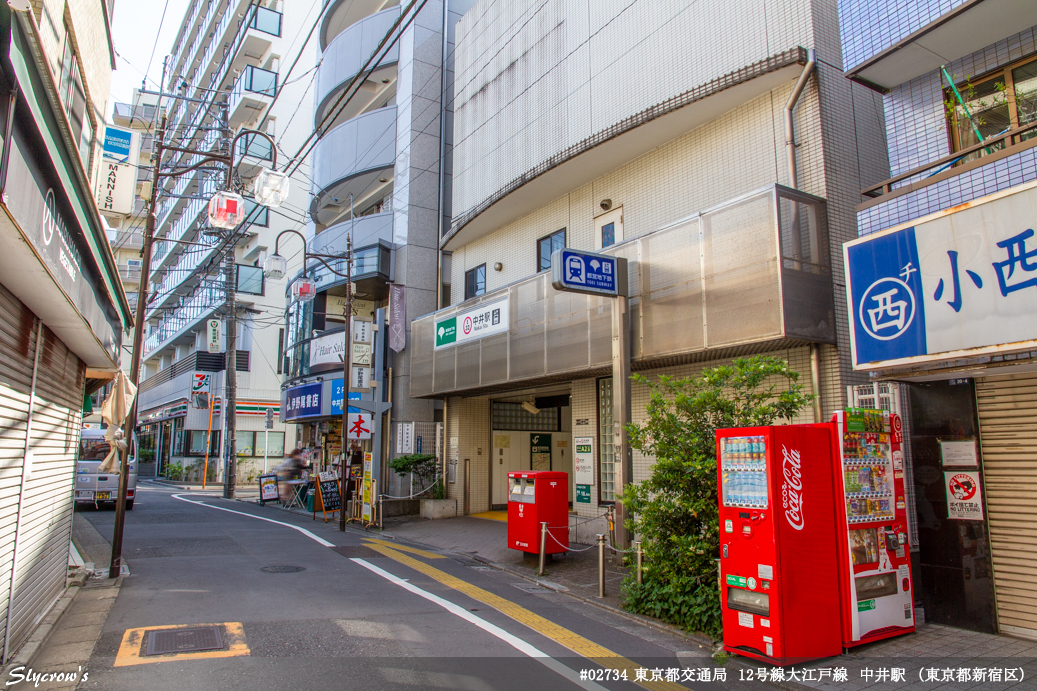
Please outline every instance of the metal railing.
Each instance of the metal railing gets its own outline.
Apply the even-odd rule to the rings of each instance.
[[[262,6],[256,6],[248,26],[252,28],[277,37],[281,37],[282,17],[282,13],[276,11]]]
[[[983,141],[905,172],[862,190],[861,195],[875,200],[886,201],[882,198],[895,193],[901,194],[923,188],[1028,149],[1037,146],[1037,121],[1012,129],[1001,134],[988,138]],[[958,165],[954,165],[971,154],[983,152],[987,150],[987,155]],[[930,175],[921,177],[925,172],[933,171]]]

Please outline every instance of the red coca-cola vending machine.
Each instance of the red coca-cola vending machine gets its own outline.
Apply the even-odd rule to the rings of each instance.
[[[839,563],[843,605],[842,640],[844,646],[849,647],[914,631],[913,587],[907,529],[902,428],[899,416],[884,410],[850,409],[835,413],[831,421],[839,526]]]
[[[722,593],[724,647],[728,651],[781,666],[811,659],[837,655],[842,651],[840,621],[840,578],[837,554],[837,511],[833,492],[832,427],[828,425],[797,425],[717,430],[721,545],[720,573]]]

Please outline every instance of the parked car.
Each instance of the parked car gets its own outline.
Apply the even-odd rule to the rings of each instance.
[[[98,506],[102,503],[116,503],[119,487],[119,475],[115,473],[98,474],[98,469],[110,450],[110,446],[104,435],[106,431],[99,429],[83,429],[81,433],[80,448],[76,468],[75,499],[77,503],[89,503]],[[136,447],[136,435],[130,447],[129,470],[126,509],[132,510],[134,502],[137,478]]]

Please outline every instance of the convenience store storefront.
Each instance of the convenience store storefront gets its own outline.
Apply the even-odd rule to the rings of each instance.
[[[844,244],[855,369],[869,371],[876,380],[906,382],[910,401],[908,423],[918,521],[920,593],[929,621],[1037,638],[1037,600],[1033,598],[1037,569],[1032,550],[1037,541],[1037,509],[1031,499],[1037,491],[1037,304],[1037,240],[1034,236],[1037,184],[1032,182]]]

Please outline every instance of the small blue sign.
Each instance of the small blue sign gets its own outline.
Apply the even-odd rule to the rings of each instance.
[[[103,157],[105,160],[117,163],[128,163],[132,146],[132,139],[133,135],[132,131],[106,126],[103,148]]]
[[[422,452],[422,436],[418,435],[420,436],[416,436],[416,445],[415,449],[417,454],[421,454]]]
[[[344,379],[337,379],[332,381],[331,396],[331,415],[342,415],[342,406],[344,387]],[[349,400],[360,400],[362,395],[358,392],[349,392]],[[349,405],[347,413],[361,413],[360,409]]]
[[[286,393],[286,406],[285,417],[286,421],[300,418],[317,416],[321,415],[321,394],[322,384],[318,382],[291,388]]]
[[[557,290],[611,296],[626,295],[626,260],[612,256],[563,248],[552,253],[552,284]]]

